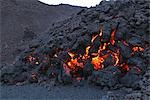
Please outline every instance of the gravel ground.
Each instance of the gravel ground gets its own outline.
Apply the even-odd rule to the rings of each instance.
[[[38,99],[43,100],[43,99],[54,100],[58,99],[65,100],[84,100],[88,98],[90,100],[96,100],[101,98],[105,98],[101,96],[107,95],[106,94],[106,92],[104,90],[102,91],[98,89],[85,86],[83,87],[64,86],[56,86],[52,88],[54,89],[49,90],[43,87],[35,85],[26,85],[22,86],[2,86],[1,89],[1,100],[19,100],[25,99],[26,100],[31,100],[35,99],[36,100]]]

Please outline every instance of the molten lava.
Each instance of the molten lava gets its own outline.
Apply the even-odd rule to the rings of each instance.
[[[104,67],[103,63],[108,56],[108,54],[105,55],[100,57],[99,55],[95,57],[93,57],[91,63],[94,67],[95,70],[98,70]]]
[[[82,62],[78,62],[78,59],[73,57],[76,55],[70,52],[67,53],[70,55],[71,59],[67,64],[70,69],[74,70],[78,67],[83,67],[83,63]]]
[[[69,51],[68,52],[69,57],[70,55],[70,59],[65,62],[63,62],[63,67],[66,73],[67,74],[69,75],[71,73],[82,72],[82,70],[87,61],[92,65],[94,70],[99,70],[108,66],[104,66],[104,62],[106,61],[107,63],[107,59],[110,60],[110,65],[111,63],[113,67],[114,66],[119,67],[120,70],[124,72],[127,72],[129,70],[129,66],[126,62],[122,61],[122,55],[120,53],[120,49],[116,47],[118,46],[116,45],[115,44],[115,31],[116,33],[117,29],[112,29],[110,33],[110,37],[108,41],[107,42],[103,42],[102,37],[103,33],[102,31],[102,27],[100,27],[100,29],[99,34],[92,36],[91,43],[91,45],[88,45],[85,49],[84,54],[76,54]],[[25,58],[28,63],[39,65],[39,61],[37,57],[31,54],[32,55],[29,55]],[[94,42],[97,42],[96,39],[99,39],[100,43],[100,44],[97,51],[93,53],[89,52],[95,44]],[[132,51],[131,55],[132,54],[134,55],[135,53],[140,51],[144,51],[144,48],[137,46],[130,48]],[[122,44],[126,46],[130,46],[125,40],[121,40]],[[43,60],[42,59],[43,63],[45,63],[51,59],[46,59],[49,57],[45,56]],[[136,70],[140,72],[141,71],[140,68],[136,67]],[[56,54],[53,56],[57,58],[59,56]],[[114,50],[112,47],[112,49],[109,47],[114,46]],[[33,75],[32,74],[33,78],[35,77],[34,73]],[[78,76],[76,74],[72,76]]]
[[[114,30],[111,30],[110,37],[110,42],[113,46],[115,43],[115,35],[116,29],[112,29]]]
[[[103,68],[104,66],[103,62],[104,64],[104,62],[107,58],[109,54],[112,56],[114,63],[115,61],[114,66],[118,66],[117,65],[119,62],[119,49],[115,52],[110,50],[106,50],[107,46],[112,45],[110,44],[114,45],[115,42],[114,37],[116,31],[115,29],[111,31],[111,33],[110,42],[102,43],[101,44],[97,52],[95,53],[93,53],[89,54],[89,50],[92,46],[93,44],[94,46],[94,41],[98,36],[100,41],[101,41],[102,33],[102,28],[100,28],[100,30],[99,34],[98,34],[94,36],[92,36],[91,43],[92,45],[91,46],[87,46],[85,49],[85,54],[81,55],[82,54],[77,54],[79,56],[75,57],[76,54],[70,52],[67,53],[70,55],[71,58],[70,61],[68,61],[65,65],[64,63],[64,68],[66,71],[66,73],[69,73],[69,71],[78,69],[79,67],[82,68],[83,68],[85,63],[88,58],[92,59],[91,60],[91,64],[93,65],[94,69],[94,70],[98,70]],[[104,51],[108,52],[105,54],[101,53]]]
[[[115,65],[116,67],[119,62],[119,48],[116,53],[111,51],[110,51],[112,55],[113,59],[115,59],[116,63],[115,61],[114,67]]]

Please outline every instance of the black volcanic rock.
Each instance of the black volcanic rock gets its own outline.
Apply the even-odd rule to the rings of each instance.
[[[99,86],[112,88],[113,87],[119,82],[119,77],[121,73],[119,69],[117,67],[113,66],[109,66],[106,68],[96,72],[96,74],[92,77],[90,81],[92,82],[90,83],[93,83]]]
[[[87,46],[91,45],[91,39],[93,34],[99,34],[99,27],[101,26],[103,31],[102,38],[101,36],[102,43],[110,43],[109,46],[106,49],[110,50],[109,52],[115,52],[119,49],[119,59],[124,61],[119,61],[119,65],[115,66],[111,63],[111,59],[117,60],[117,58],[109,57],[104,63],[104,68],[100,70],[92,72],[90,68],[92,64],[86,64],[85,69],[81,68],[78,66],[77,70],[72,70],[69,75],[64,72],[61,78],[64,84],[72,83],[72,78],[87,76],[88,69],[90,69],[90,73],[92,78],[91,81],[97,85],[104,86],[112,88],[119,84],[120,81],[125,86],[133,87],[129,85],[133,82],[132,79],[133,77],[135,81],[140,81],[141,76],[147,71],[148,67],[149,55],[148,57],[149,51],[149,43],[146,37],[147,37],[149,32],[148,25],[149,25],[148,21],[149,15],[145,14],[150,8],[146,6],[150,3],[148,0],[143,1],[135,0],[131,0],[123,1],[118,0],[114,1],[103,1],[95,7],[88,8],[83,10],[79,13],[74,15],[69,18],[62,21],[56,22],[44,33],[40,35],[29,43],[36,42],[39,44],[37,48],[27,48],[27,50],[20,55],[20,59],[23,58],[32,52],[39,55],[40,60],[45,54],[52,60],[48,60],[49,67],[54,67],[55,63],[57,68],[56,73],[61,71],[63,67],[59,64],[67,60],[65,55],[61,54],[62,53],[72,52],[75,53],[75,57],[81,54],[83,55]],[[121,66],[120,62],[134,66],[136,66],[138,70],[143,71],[138,75],[133,72],[129,70],[133,68],[124,68],[127,69],[127,73],[123,73],[118,69],[122,67]],[[145,51],[141,51],[140,55],[133,55],[131,50],[133,46],[140,46],[144,47]],[[115,43],[111,45],[110,40],[110,33],[112,29],[116,29],[114,36]],[[40,67],[40,65],[35,65],[33,66],[27,66],[27,71],[28,73],[33,70]],[[96,45],[96,49],[93,50],[97,51],[97,47],[102,44],[100,40],[96,38],[94,46]],[[57,58],[61,61],[52,61],[53,58]],[[4,81],[5,79],[9,82],[7,75],[3,79]],[[129,46],[122,42],[122,40],[128,43]],[[43,64],[42,60],[38,61],[41,65]],[[102,55],[107,53],[107,50],[104,51]],[[24,63],[19,60],[17,60],[18,63]],[[13,71],[16,72],[11,74],[15,75],[18,71]],[[20,70],[19,72],[22,72],[22,68]],[[94,31],[96,33],[90,33]],[[52,63],[49,64],[49,62],[54,62]],[[116,53],[114,54],[116,57]],[[124,67],[128,67],[127,65]],[[16,68],[15,64],[14,65]]]
[[[137,73],[134,72],[136,71],[131,70],[128,72],[127,73],[124,77],[120,79],[121,84],[122,84],[126,87],[133,87],[131,88],[136,89],[140,88],[139,83],[140,79],[141,81],[141,76]]]

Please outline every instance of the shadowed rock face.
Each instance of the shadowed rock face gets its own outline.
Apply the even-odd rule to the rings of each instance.
[[[16,49],[18,47],[20,47],[21,43],[24,43],[23,41],[21,42],[21,41],[24,36],[24,29],[27,27],[35,33],[38,34],[44,32],[50,27],[52,23],[63,20],[67,18],[73,14],[78,12],[83,8],[66,5],[50,6],[40,2],[37,0],[5,0],[1,1],[1,29],[2,53],[2,57],[1,59],[3,63],[5,63],[12,62],[14,57],[17,55],[13,53]],[[18,51],[17,54],[19,53]]]

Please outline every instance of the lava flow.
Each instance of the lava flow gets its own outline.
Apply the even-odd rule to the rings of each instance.
[[[84,54],[82,54],[78,53],[78,54],[68,51],[68,55],[70,56],[70,59],[65,62],[63,62],[63,67],[66,73],[69,74],[72,72],[79,71],[81,71],[84,67],[87,62],[88,62],[92,65],[94,70],[96,70],[96,71],[106,67],[109,65],[118,67],[121,71],[126,72],[129,70],[129,66],[127,62],[122,59],[122,54],[120,52],[120,47],[118,47],[117,43],[120,43],[115,41],[115,34],[117,30],[117,28],[110,31],[110,36],[108,41],[106,42],[104,42],[102,37],[103,35],[102,27],[100,27],[100,31],[99,34],[92,36],[91,42],[90,44],[92,45],[88,45],[85,49]],[[123,45],[129,47],[130,47],[131,51],[132,51],[130,55],[133,55],[138,52],[144,51],[144,48],[143,48],[139,46],[134,46],[134,47],[130,45],[124,40],[122,40]],[[39,65],[39,62],[38,57],[32,54],[27,56],[26,55],[25,59],[27,63],[36,64],[34,65]],[[99,45],[97,46],[96,47],[96,51],[94,47],[94,52],[89,52],[93,50],[92,46],[93,48],[95,45]],[[54,55],[55,58],[59,57],[56,55]],[[94,43],[98,41],[101,43]],[[104,64],[107,63],[109,64]]]
[[[108,59],[109,54],[112,58],[113,66],[117,66],[122,69],[120,70],[127,71],[129,70],[129,67],[127,63],[123,62],[120,61],[123,61],[119,59],[121,59],[121,56],[119,48],[118,47],[115,51],[113,50],[108,49],[107,47],[111,45],[111,46],[115,46],[115,33],[117,29],[112,29],[110,33],[110,38],[108,42],[103,43],[102,41],[102,37],[103,33],[102,32],[102,28],[100,28],[100,30],[99,34],[98,34],[94,36],[92,36],[91,43],[91,45],[86,47],[85,50],[85,54],[81,55],[82,54],[77,54],[70,52],[67,53],[70,55],[71,59],[67,62],[63,64],[63,66],[67,74],[71,73],[69,72],[71,71],[78,70],[78,68],[83,68],[85,63],[86,63],[87,59],[91,59],[91,64],[93,65],[93,69],[95,70],[99,70],[105,67],[106,67],[108,66],[104,66],[104,63],[106,59]],[[95,53],[89,53],[89,51],[94,44],[94,40],[97,38],[99,38],[99,40],[101,43],[97,52]],[[141,47],[133,47],[132,49],[132,53],[139,52],[137,51],[142,51],[145,49]],[[125,42],[127,41],[123,41],[123,44],[126,46],[130,46]],[[75,56],[76,55],[78,56]]]
[[[115,61],[115,65],[114,63],[115,67],[119,62],[119,50],[118,50],[115,52],[109,50],[108,49],[106,54],[102,54],[102,51],[105,51],[108,45],[112,44],[113,46],[115,42],[114,38],[115,32],[115,30],[111,31],[111,33],[110,42],[101,44],[98,51],[95,53],[89,54],[89,51],[92,46],[93,46],[94,42],[94,41],[98,36],[100,41],[101,41],[102,35],[102,28],[100,28],[100,30],[99,34],[98,34],[94,36],[92,36],[91,45],[87,47],[86,46],[85,53],[84,55],[80,55],[76,57],[75,56],[76,54],[69,52],[67,53],[69,54],[71,58],[70,61],[66,62],[66,64],[64,64],[64,68],[68,74],[70,69],[71,72],[71,70],[75,70],[80,67],[81,68],[85,67],[84,66],[84,62],[85,64],[86,60],[90,58],[91,60],[91,64],[93,65],[94,69],[94,70],[98,70],[103,68],[104,66],[104,64],[103,64],[105,60],[108,56],[110,54],[113,58]]]

